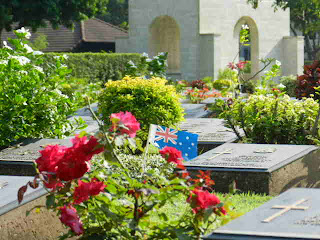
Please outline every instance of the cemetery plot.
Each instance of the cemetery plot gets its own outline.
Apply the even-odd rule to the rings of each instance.
[[[1,151],[0,152],[0,174],[3,175],[29,176],[32,176],[36,174],[33,164],[34,160],[41,156],[40,155],[39,151],[44,149],[45,146],[50,145],[54,145],[58,144],[68,146],[72,145],[70,139],[43,139],[39,140],[34,140],[30,142],[26,142],[16,147],[7,148]]]
[[[320,164],[318,159],[319,149],[312,145],[283,145],[261,144],[248,144],[226,143],[201,155],[185,164],[187,168],[190,172],[197,172],[197,170],[207,170],[211,171],[211,175],[216,184],[214,188],[218,191],[227,192],[229,185],[235,180],[237,183],[237,188],[243,191],[253,191],[259,193],[265,193],[273,195],[278,194],[288,189],[296,186],[303,187],[320,185],[317,170]]]
[[[210,111],[206,110],[205,111],[206,104],[182,104],[180,105],[184,108],[185,112],[186,115],[183,117],[188,118],[202,118],[207,117],[210,113]]]
[[[206,151],[210,150],[222,144],[229,142],[233,142],[237,140],[237,137],[231,129],[224,127],[224,119],[208,118],[193,118],[191,119],[186,119],[186,122],[183,122],[179,127],[181,130],[191,132],[199,135],[198,140],[198,144],[199,152],[202,153]]]
[[[19,206],[17,199],[17,195],[18,189],[29,181],[33,181],[33,177],[19,176],[0,176],[0,240],[17,239],[44,239],[53,240],[58,239],[58,237],[63,232],[67,232],[60,222],[55,213],[49,211],[42,207],[36,214],[35,209],[26,217],[26,212],[37,206],[45,206],[45,194],[48,192],[41,188],[33,189],[29,186],[21,204]]]
[[[319,207],[320,195],[320,189],[293,188],[285,192],[261,206],[246,214],[232,221],[228,224],[216,230],[211,234],[203,238],[204,239],[266,239],[320,239],[320,211]]]

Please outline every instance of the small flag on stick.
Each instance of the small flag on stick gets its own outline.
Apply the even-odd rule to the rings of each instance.
[[[148,142],[152,144],[160,149],[164,148],[166,146],[173,147],[181,151],[183,158],[187,161],[197,157],[198,135],[184,131],[179,131],[175,129],[169,128],[162,126],[151,124],[149,133]]]

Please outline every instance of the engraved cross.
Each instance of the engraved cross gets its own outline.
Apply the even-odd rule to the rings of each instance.
[[[300,206],[296,206],[306,201],[308,200],[306,199],[302,199],[298,201],[291,205],[287,206],[280,205],[276,205],[271,208],[276,209],[284,209],[267,218],[262,221],[263,222],[268,223],[270,222],[277,217],[278,217],[287,212],[291,210],[306,210],[310,207]]]
[[[227,149],[221,152],[215,152],[212,154],[217,154],[209,158],[210,160],[224,154],[231,154],[232,153],[232,149]]]

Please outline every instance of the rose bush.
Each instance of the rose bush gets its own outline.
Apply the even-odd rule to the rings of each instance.
[[[166,147],[159,152],[166,160],[160,168],[148,168],[144,163],[139,171],[141,176],[136,176],[136,172],[128,169],[117,153],[118,137],[124,145],[134,143],[131,137],[140,127],[134,116],[127,112],[111,114],[111,127],[100,127],[108,130],[107,132],[101,131],[95,136],[76,136],[72,141],[73,145],[69,147],[50,145],[40,152],[41,156],[36,160],[38,173],[34,180],[21,187],[18,193],[18,199],[21,203],[24,194],[28,187],[37,188],[41,181],[48,191],[46,207],[58,212],[61,222],[70,228],[69,232],[62,237],[67,238],[80,234],[82,240],[91,237],[95,239],[199,239],[202,234],[206,233],[213,222],[219,219],[225,223],[236,215],[232,214],[226,215],[230,208],[229,204],[224,205],[214,193],[212,187],[214,182],[210,177],[210,173],[200,171],[199,175],[193,178],[184,167],[181,152],[173,148]],[[162,207],[175,203],[177,195],[184,196],[188,208],[184,211],[177,212],[172,220]]]

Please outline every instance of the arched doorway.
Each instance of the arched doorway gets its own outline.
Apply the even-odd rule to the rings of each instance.
[[[168,16],[160,16],[155,19],[152,23],[150,27],[149,48],[149,55],[154,56],[161,52],[168,52],[168,73],[180,73],[180,30],[178,25],[172,17]]]
[[[250,72],[247,77],[251,77],[252,76],[259,71],[259,35],[257,26],[255,22],[252,18],[246,16],[241,18],[240,18],[236,24],[234,30],[234,38],[236,42],[237,40],[238,45],[239,57],[238,61],[247,61],[251,63],[251,68]],[[244,44],[240,39],[241,34],[245,29],[248,34],[249,35],[245,37],[247,41]]]

